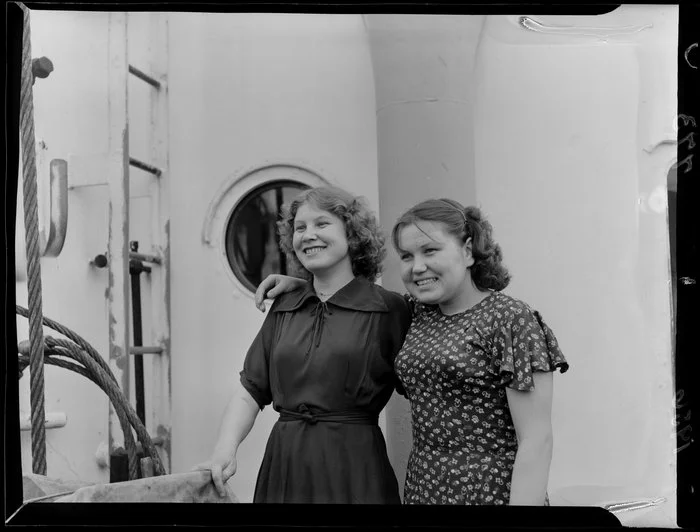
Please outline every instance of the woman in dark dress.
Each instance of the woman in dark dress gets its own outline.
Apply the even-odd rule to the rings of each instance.
[[[411,319],[410,307],[404,298],[374,284],[385,252],[376,219],[357,198],[337,188],[316,188],[305,191],[283,209],[283,219],[278,223],[281,247],[288,257],[288,264],[311,282],[276,299],[248,352],[234,394],[224,414],[220,434],[210,461],[197,467],[210,469],[217,489],[224,495],[224,484],[236,471],[236,449],[251,429],[259,411],[270,403],[281,414],[270,435],[256,483],[254,502],[285,503],[400,503],[398,484],[388,458],[384,438],[378,424],[378,415],[387,403],[397,383],[392,363],[402,344]]]
[[[550,328],[545,324],[540,314],[527,304],[502,293],[511,278],[502,263],[501,249],[492,238],[492,227],[476,207],[465,208],[455,200],[427,200],[408,210],[397,222],[392,233],[394,245],[401,259],[401,276],[414,304],[413,321],[394,366],[401,383],[397,388],[411,403],[413,439],[404,492],[404,504],[548,505],[546,490],[553,443],[551,420],[553,370],[567,371],[568,365]],[[271,298],[299,285],[301,281],[274,275],[262,281],[255,298],[259,306],[265,293]]]

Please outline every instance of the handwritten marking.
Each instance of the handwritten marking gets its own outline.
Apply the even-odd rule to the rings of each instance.
[[[695,141],[694,140],[694,132],[690,132],[689,134],[680,141],[678,143],[679,146],[685,142],[688,141],[688,150],[692,150],[696,145]]]
[[[699,68],[698,67],[692,64],[689,59],[689,55],[690,51],[699,46],[697,42],[692,44],[685,50],[684,55],[686,61],[691,68],[695,69]]]
[[[684,390],[681,389],[676,392],[676,414],[673,421],[673,425],[677,429],[674,435],[678,444],[680,443],[679,438],[683,443],[673,451],[676,454],[689,447],[694,441],[689,433],[692,431],[692,426],[688,424],[691,418],[691,413],[690,408],[684,416],[681,411],[687,408],[688,404],[683,402],[684,396]],[[685,426],[679,429],[678,428],[682,422],[686,422]]]
[[[690,123],[693,127],[697,127],[696,121],[695,121],[694,117],[687,115],[683,114],[679,114],[677,115],[676,126],[678,120],[682,120],[684,124],[684,126],[686,126]]]
[[[691,154],[681,161],[674,164],[672,168],[677,168],[676,169],[685,164],[687,164],[687,168],[685,169],[683,173],[688,173],[692,168],[692,161],[693,155]]]

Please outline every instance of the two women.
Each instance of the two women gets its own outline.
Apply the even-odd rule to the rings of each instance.
[[[538,313],[525,304],[501,293],[510,279],[501,262],[501,250],[492,238],[490,225],[476,208],[466,208],[451,200],[427,200],[407,211],[394,226],[392,241],[402,260],[402,279],[413,301],[412,322],[400,352],[394,356],[410,318],[402,297],[382,290],[382,294],[394,304],[385,323],[379,328],[352,329],[344,338],[356,353],[327,359],[327,372],[335,372],[354,361],[363,361],[368,346],[390,335],[388,353],[372,358],[393,364],[396,377],[382,364],[381,382],[388,383],[375,407],[383,407],[393,386],[411,401],[413,444],[408,466],[404,502],[411,504],[545,504],[552,443],[551,427],[552,371],[568,367],[553,335]],[[306,269],[314,274],[313,284],[275,275],[261,283],[256,296],[259,306],[265,293],[270,297],[286,292],[274,302],[265,323],[278,313],[279,305],[293,297],[295,302],[324,297],[325,281],[319,283],[310,258],[297,253]],[[270,443],[257,484],[267,494],[272,484],[283,480],[268,458]],[[344,454],[338,462],[336,482],[352,478],[352,486],[362,485]],[[337,392],[338,383],[324,374],[314,375],[327,396]],[[293,452],[299,452],[277,436],[275,426],[270,441]],[[373,450],[370,461],[384,462],[385,450]],[[357,303],[373,301],[358,289],[345,290],[359,296]],[[268,360],[268,367],[281,366],[283,358]],[[307,502],[327,501],[328,497],[316,499],[306,491]],[[305,254],[326,247],[299,247]],[[358,500],[353,487],[344,501]],[[354,238],[350,226],[345,225],[348,242]],[[353,409],[357,409],[362,394],[355,394]],[[304,231],[306,215],[303,209],[299,225]],[[286,368],[287,373],[302,363],[297,360]],[[314,470],[324,470],[324,462],[315,463]],[[384,485],[383,481],[370,477],[367,481]],[[283,469],[284,460],[277,460],[274,466]],[[376,224],[365,229],[376,235]],[[301,306],[291,306],[287,312],[300,310]],[[340,440],[328,446],[340,449]],[[261,372],[260,379],[275,380]],[[215,482],[218,476],[215,465],[212,469]],[[284,455],[289,462],[295,460],[291,454]],[[313,386],[311,378],[302,385]],[[393,478],[391,473],[377,479]],[[315,483],[315,473],[308,476]],[[317,405],[330,412],[326,405]]]

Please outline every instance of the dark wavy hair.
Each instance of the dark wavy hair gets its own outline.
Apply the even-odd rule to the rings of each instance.
[[[289,203],[282,206],[280,219],[277,223],[281,249],[285,254],[290,272],[306,279],[312,279],[312,274],[302,266],[293,249],[294,219],[300,206],[308,203],[316,208],[333,214],[344,222],[353,275],[363,276],[373,283],[381,272],[383,260],[386,254],[385,239],[375,216],[366,205],[363,199],[337,187],[317,187],[303,191]]]
[[[396,251],[401,251],[398,241],[399,232],[403,227],[422,221],[440,222],[444,225],[448,233],[457,238],[460,242],[465,243],[468,238],[472,238],[472,255],[475,263],[470,267],[471,278],[475,286],[481,290],[503,290],[509,284],[511,277],[508,271],[502,263],[502,254],[500,246],[495,242],[492,236],[492,227],[478,208],[471,206],[466,208],[457,201],[450,199],[431,199],[422,202],[409,209],[398,219],[392,231],[392,241]]]

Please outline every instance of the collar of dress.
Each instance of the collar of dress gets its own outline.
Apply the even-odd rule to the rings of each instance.
[[[388,312],[389,310],[381,295],[377,286],[365,278],[358,276],[332,295],[325,303],[350,310],[369,312]],[[272,312],[287,312],[296,310],[303,307],[309,300],[320,301],[313,289],[313,283],[309,282],[302,287],[281,296],[276,300],[276,305],[272,308]]]

